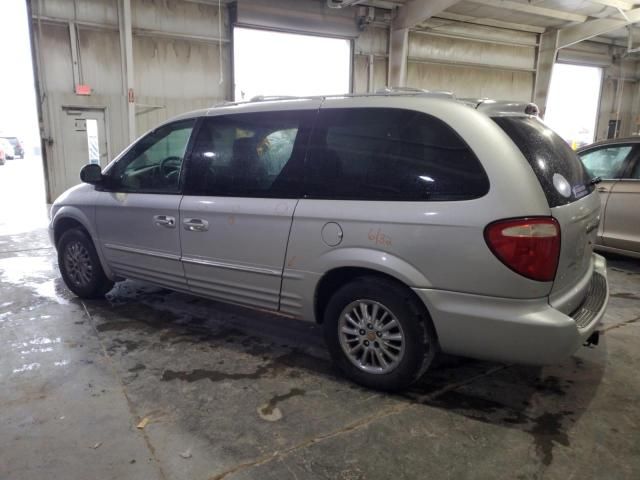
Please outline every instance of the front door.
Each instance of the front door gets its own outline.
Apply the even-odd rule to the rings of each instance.
[[[197,135],[187,169],[185,193],[180,210],[180,226],[182,234],[182,259],[189,287],[192,292],[219,300],[273,310],[278,310],[283,266],[291,224],[301,187],[303,159],[311,123],[319,102],[304,102],[310,110],[287,112],[253,113],[217,116],[204,119]]]
[[[106,173],[105,187],[98,192],[96,204],[96,222],[100,247],[107,262],[114,273],[125,278],[139,279],[180,290],[186,290],[186,282],[180,258],[179,206],[182,197],[180,183],[183,161],[195,120],[188,119],[161,126],[144,137],[131,147]]]
[[[580,153],[581,160],[591,177],[599,177],[602,181],[596,185],[599,193],[601,202],[600,221],[597,234],[597,242],[602,245],[610,246],[609,231],[610,233],[609,203],[611,199],[611,194],[615,187],[629,167],[629,163],[635,154],[636,149],[633,145],[620,143],[608,145],[599,147]]]
[[[620,180],[613,185],[610,192],[605,214],[606,219],[605,226],[605,245],[615,248],[640,253],[640,150],[633,160],[634,164],[631,164]]]

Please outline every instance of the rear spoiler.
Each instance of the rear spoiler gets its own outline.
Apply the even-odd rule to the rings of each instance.
[[[540,112],[538,106],[534,103],[528,102],[500,101],[485,98],[481,99],[460,99],[460,101],[490,116],[511,115],[527,115],[538,116]]]

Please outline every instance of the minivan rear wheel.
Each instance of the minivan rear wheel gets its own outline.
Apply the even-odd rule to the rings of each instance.
[[[389,280],[373,277],[361,277],[341,287],[330,299],[326,309],[323,324],[326,344],[334,361],[347,377],[366,387],[389,391],[406,388],[420,378],[432,363],[438,350],[435,332],[425,309],[407,288]]]
[[[75,228],[63,233],[57,245],[59,268],[63,279],[68,288],[79,297],[88,299],[102,297],[113,287],[114,283],[106,277],[91,238],[83,229]]]

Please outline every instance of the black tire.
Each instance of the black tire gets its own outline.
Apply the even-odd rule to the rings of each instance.
[[[105,274],[91,238],[84,229],[74,228],[63,233],[57,245],[59,268],[63,279],[68,288],[79,297],[86,299],[101,298],[115,285]],[[78,274],[78,268],[74,268],[74,264],[78,264],[79,259],[89,268]]]
[[[343,286],[330,298],[325,312],[323,325],[325,340],[332,359],[348,378],[361,385],[378,390],[393,391],[404,389],[419,379],[433,362],[439,349],[435,330],[426,310],[409,289],[396,282],[372,276],[358,278]],[[357,300],[366,300],[372,303],[381,305],[396,319],[401,328],[395,331],[403,334],[404,350],[396,364],[391,370],[375,373],[363,370],[364,366],[356,366],[357,359],[352,360],[341,345],[341,318],[346,309],[352,307]],[[383,335],[370,329],[367,334],[373,336],[364,338],[371,338],[378,348],[377,339],[372,335]],[[369,358],[381,368],[380,360],[374,360],[372,352]],[[354,335],[350,341],[358,342]],[[393,357],[384,357],[386,361]]]

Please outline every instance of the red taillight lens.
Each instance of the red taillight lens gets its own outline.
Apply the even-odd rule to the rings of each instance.
[[[485,239],[492,252],[508,267],[518,273],[530,279],[541,281],[553,281],[557,270],[560,248],[560,228],[556,220],[549,217],[502,220],[489,224],[484,231]]]

